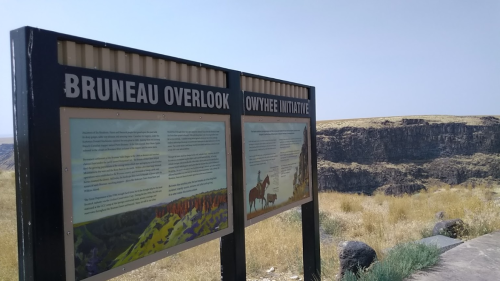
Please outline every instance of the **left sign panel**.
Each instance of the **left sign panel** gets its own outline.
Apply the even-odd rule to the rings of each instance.
[[[112,277],[167,256],[232,232],[232,205],[230,193],[231,183],[230,159],[228,152],[230,148],[229,116],[221,115],[90,109],[61,108],[61,125],[63,176],[63,185],[66,240],[66,267],[68,280],[100,280]]]

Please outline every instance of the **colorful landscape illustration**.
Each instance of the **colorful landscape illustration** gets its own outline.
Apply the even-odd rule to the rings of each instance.
[[[107,217],[92,221],[74,225],[75,265],[75,280],[81,280],[152,254],[218,231],[228,227],[227,189],[221,189],[182,198],[171,202]]]

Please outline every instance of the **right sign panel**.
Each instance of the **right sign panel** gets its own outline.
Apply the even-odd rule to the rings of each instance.
[[[245,188],[246,222],[247,226],[289,209],[311,201],[311,185],[310,176],[311,172],[309,118],[286,118],[251,116],[245,116],[243,120],[244,172]]]

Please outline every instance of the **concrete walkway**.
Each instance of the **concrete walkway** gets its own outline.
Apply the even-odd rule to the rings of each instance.
[[[500,280],[500,230],[468,241],[442,254],[439,263],[435,266],[424,271],[417,272],[406,280],[419,281],[483,281]]]

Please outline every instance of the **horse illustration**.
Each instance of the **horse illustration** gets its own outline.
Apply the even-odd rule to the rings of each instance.
[[[264,179],[261,184],[260,193],[258,187],[256,186],[250,190],[249,195],[250,212],[251,212],[252,204],[256,212],[256,205],[255,200],[257,199],[261,199],[262,207],[263,209],[264,205],[263,201],[267,202],[264,196],[265,192],[265,191],[270,183],[269,176],[267,175],[265,179]]]

